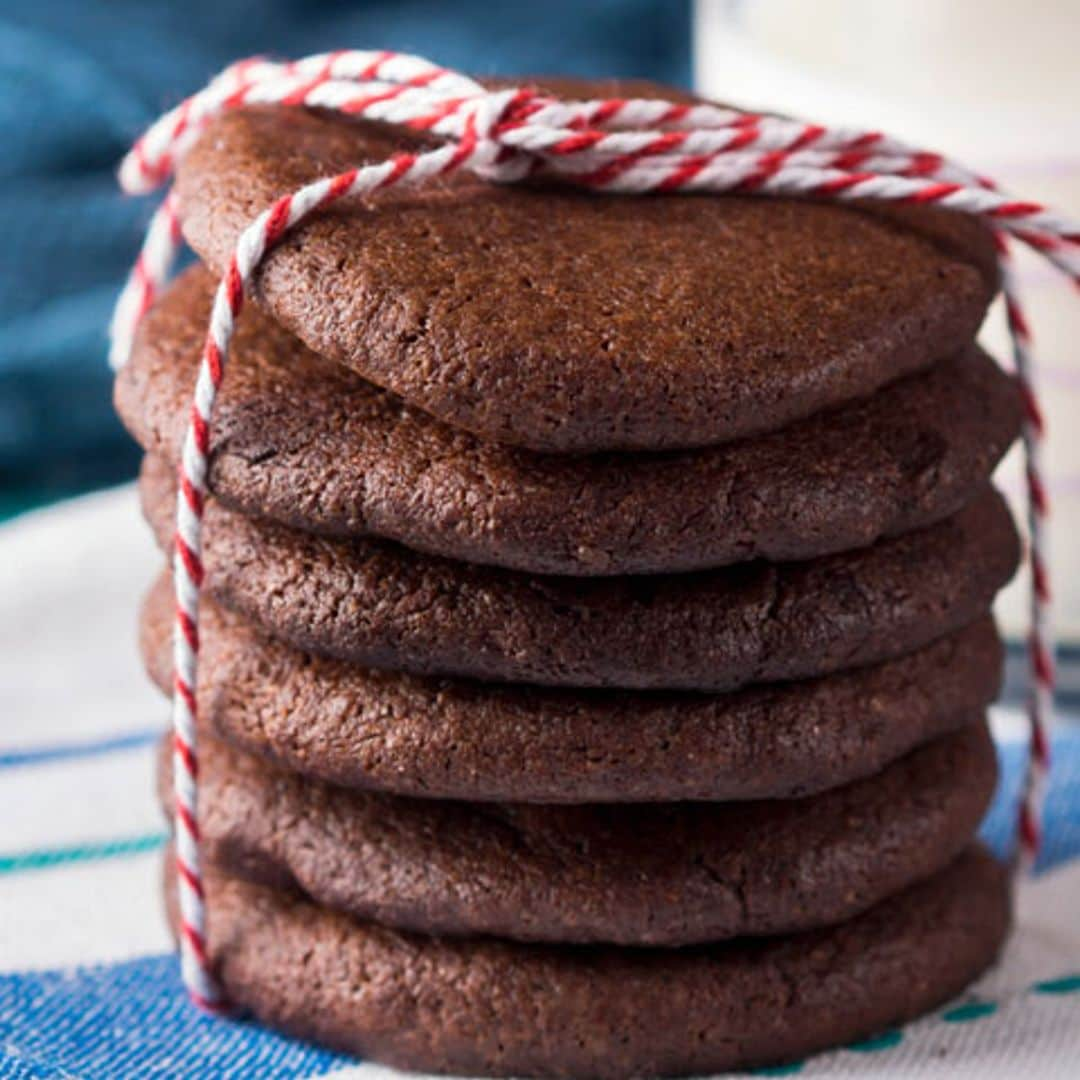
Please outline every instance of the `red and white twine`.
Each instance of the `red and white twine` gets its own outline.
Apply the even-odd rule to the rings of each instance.
[[[1041,797],[1049,764],[1046,726],[1052,706],[1054,674],[1046,529],[1048,505],[1041,463],[1044,428],[1035,388],[1028,326],[1016,291],[1008,239],[1024,242],[1080,284],[1080,227],[1039,205],[1000,194],[991,182],[938,155],[917,150],[877,132],[835,129],[710,105],[638,99],[562,102],[529,87],[489,91],[468,77],[418,58],[390,52],[338,51],[283,64],[255,57],[232,65],[205,88],[160,118],[136,143],[120,167],[120,182],[127,193],[146,193],[164,184],[208,121],[226,109],[258,104],[316,107],[427,132],[444,140],[437,148],[402,154],[305,185],[266,208],[242,233],[215,296],[179,469],[174,566],[176,596],[174,724],[175,827],[183,978],[195,1003],[214,1012],[223,1004],[207,960],[197,813],[196,689],[199,646],[199,594],[203,579],[202,532],[213,409],[247,287],[268,250],[310,214],[336,201],[397,185],[415,185],[462,168],[495,182],[513,182],[538,173],[609,193],[739,193],[936,205],[974,215],[991,223],[997,241],[1016,372],[1024,401],[1031,572],[1031,750],[1020,815],[1020,847],[1025,860],[1033,859],[1041,840]],[[127,361],[136,327],[171,273],[181,242],[176,199],[171,191],[153,216],[137,261],[118,302],[112,324],[111,363],[118,368]]]

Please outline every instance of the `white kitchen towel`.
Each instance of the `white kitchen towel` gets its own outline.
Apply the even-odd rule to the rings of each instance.
[[[204,1018],[186,1003],[161,914],[159,889],[160,851],[166,834],[152,795],[153,746],[166,721],[167,708],[143,678],[135,647],[135,614],[141,593],[161,564],[139,519],[133,492],[128,487],[28,515],[0,529],[0,705],[0,1079],[68,1077],[388,1077],[393,1070],[350,1060],[244,1023]],[[1080,728],[1062,725],[1054,735],[1055,767],[1047,815],[1048,841],[1038,877],[1019,888],[1016,932],[1001,964],[963,999],[900,1031],[758,1075],[822,1077],[1049,1078],[1080,1076],[1080,859]],[[1008,844],[1022,760],[1021,723],[1002,711],[996,718],[1004,780],[983,831],[999,852]]]

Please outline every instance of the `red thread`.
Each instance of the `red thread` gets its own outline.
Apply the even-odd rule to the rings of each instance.
[[[202,936],[197,929],[185,920],[181,920],[181,930],[191,946],[197,957],[200,964],[205,966],[207,962],[204,941]]]
[[[691,106],[684,103],[674,103],[670,107],[662,116],[659,122],[661,126],[676,124],[682,122],[690,112]]]
[[[209,452],[209,429],[207,424],[200,414],[196,405],[193,405],[189,415],[189,422],[197,449],[202,456],[207,456]],[[208,366],[211,362],[204,352],[204,361]]]
[[[204,571],[202,563],[198,556],[192,552],[181,535],[177,533],[175,539],[175,550],[182,561],[190,577],[197,587],[201,587],[204,576]]]
[[[357,175],[357,169],[352,169],[335,177],[329,188],[325,201],[328,203],[336,200],[344,196],[350,189],[355,182]]]
[[[827,129],[820,125],[808,124],[802,133],[789,148],[790,151],[797,151],[805,148],[820,140],[826,133]]]
[[[929,185],[922,190],[911,195],[904,201],[914,204],[921,204],[938,202],[962,190],[962,185],[951,183],[938,183]]]
[[[612,98],[604,101],[595,107],[589,120],[593,124],[599,127],[609,123],[625,107],[626,103],[625,99]],[[668,115],[676,112],[683,107],[675,105],[668,110]]]
[[[201,838],[199,828],[189,809],[182,802],[177,801],[175,805],[175,812],[183,827],[193,838],[197,843]]]
[[[173,682],[174,691],[183,698],[188,709],[193,715],[197,715],[197,703],[194,693],[179,676],[175,676]],[[197,760],[192,753],[188,744],[178,737],[174,735],[174,745],[178,751],[182,751],[188,771],[194,775],[197,775]]]
[[[176,868],[178,873],[192,890],[202,899],[204,895],[203,887],[200,879],[187,865],[178,855],[175,861]]]
[[[199,649],[199,637],[197,628],[188,614],[181,609],[177,609],[175,616],[177,625],[192,651],[197,653]]]
[[[875,178],[875,174],[869,173],[858,172],[824,181],[815,188],[815,194],[826,196],[839,194],[851,188]]]
[[[238,316],[242,309],[244,301],[244,290],[235,256],[230,259],[226,272],[225,279],[228,302],[234,316]],[[215,344],[214,349],[216,361],[214,380],[215,384],[219,382],[221,369],[220,357]]]
[[[377,55],[370,65],[363,69],[359,77],[360,81],[368,81],[373,80],[377,77],[379,70],[383,64],[393,58],[396,54],[390,51],[382,50]]]
[[[686,159],[682,165],[666,177],[658,186],[657,190],[663,192],[673,191],[687,184],[713,160],[712,155]]]
[[[394,154],[390,160],[393,166],[392,170],[378,186],[382,187],[389,187],[399,181],[415,164],[416,155],[408,153]]]
[[[204,345],[204,362],[214,387],[220,385],[223,370],[222,365],[221,354],[215,341],[208,335]],[[200,439],[200,449],[204,445]],[[208,448],[208,438],[205,444]]]

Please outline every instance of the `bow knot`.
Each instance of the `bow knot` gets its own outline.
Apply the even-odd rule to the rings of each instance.
[[[471,170],[479,176],[492,182],[511,183],[523,180],[538,164],[528,150],[511,145],[505,141],[507,134],[518,128],[529,107],[539,97],[536,90],[514,88],[494,91],[480,88],[478,93],[461,108],[461,129],[455,140],[462,155],[468,155]]]

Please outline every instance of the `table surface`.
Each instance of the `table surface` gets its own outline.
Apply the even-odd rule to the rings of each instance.
[[[185,1002],[159,904],[160,853],[166,834],[152,791],[153,749],[167,721],[167,706],[143,677],[135,643],[135,613],[141,594],[161,564],[138,513],[134,491],[127,486],[37,511],[0,527],[0,589],[7,617],[0,622],[0,819],[6,824],[0,836],[0,1077],[165,1075],[183,1077],[347,1075],[372,1080],[391,1074],[239,1022],[212,1021],[197,1014]],[[1080,729],[1064,725],[1054,740],[1057,762],[1048,810],[1044,874],[1019,888],[1018,928],[1002,964],[959,1003],[873,1042],[816,1057],[787,1070],[809,1076],[979,1077],[1066,1076],[1080,1057],[1080,919],[1080,754]],[[1000,852],[1008,847],[1023,756],[1023,717],[1007,708],[994,716],[1005,779],[983,833]]]

